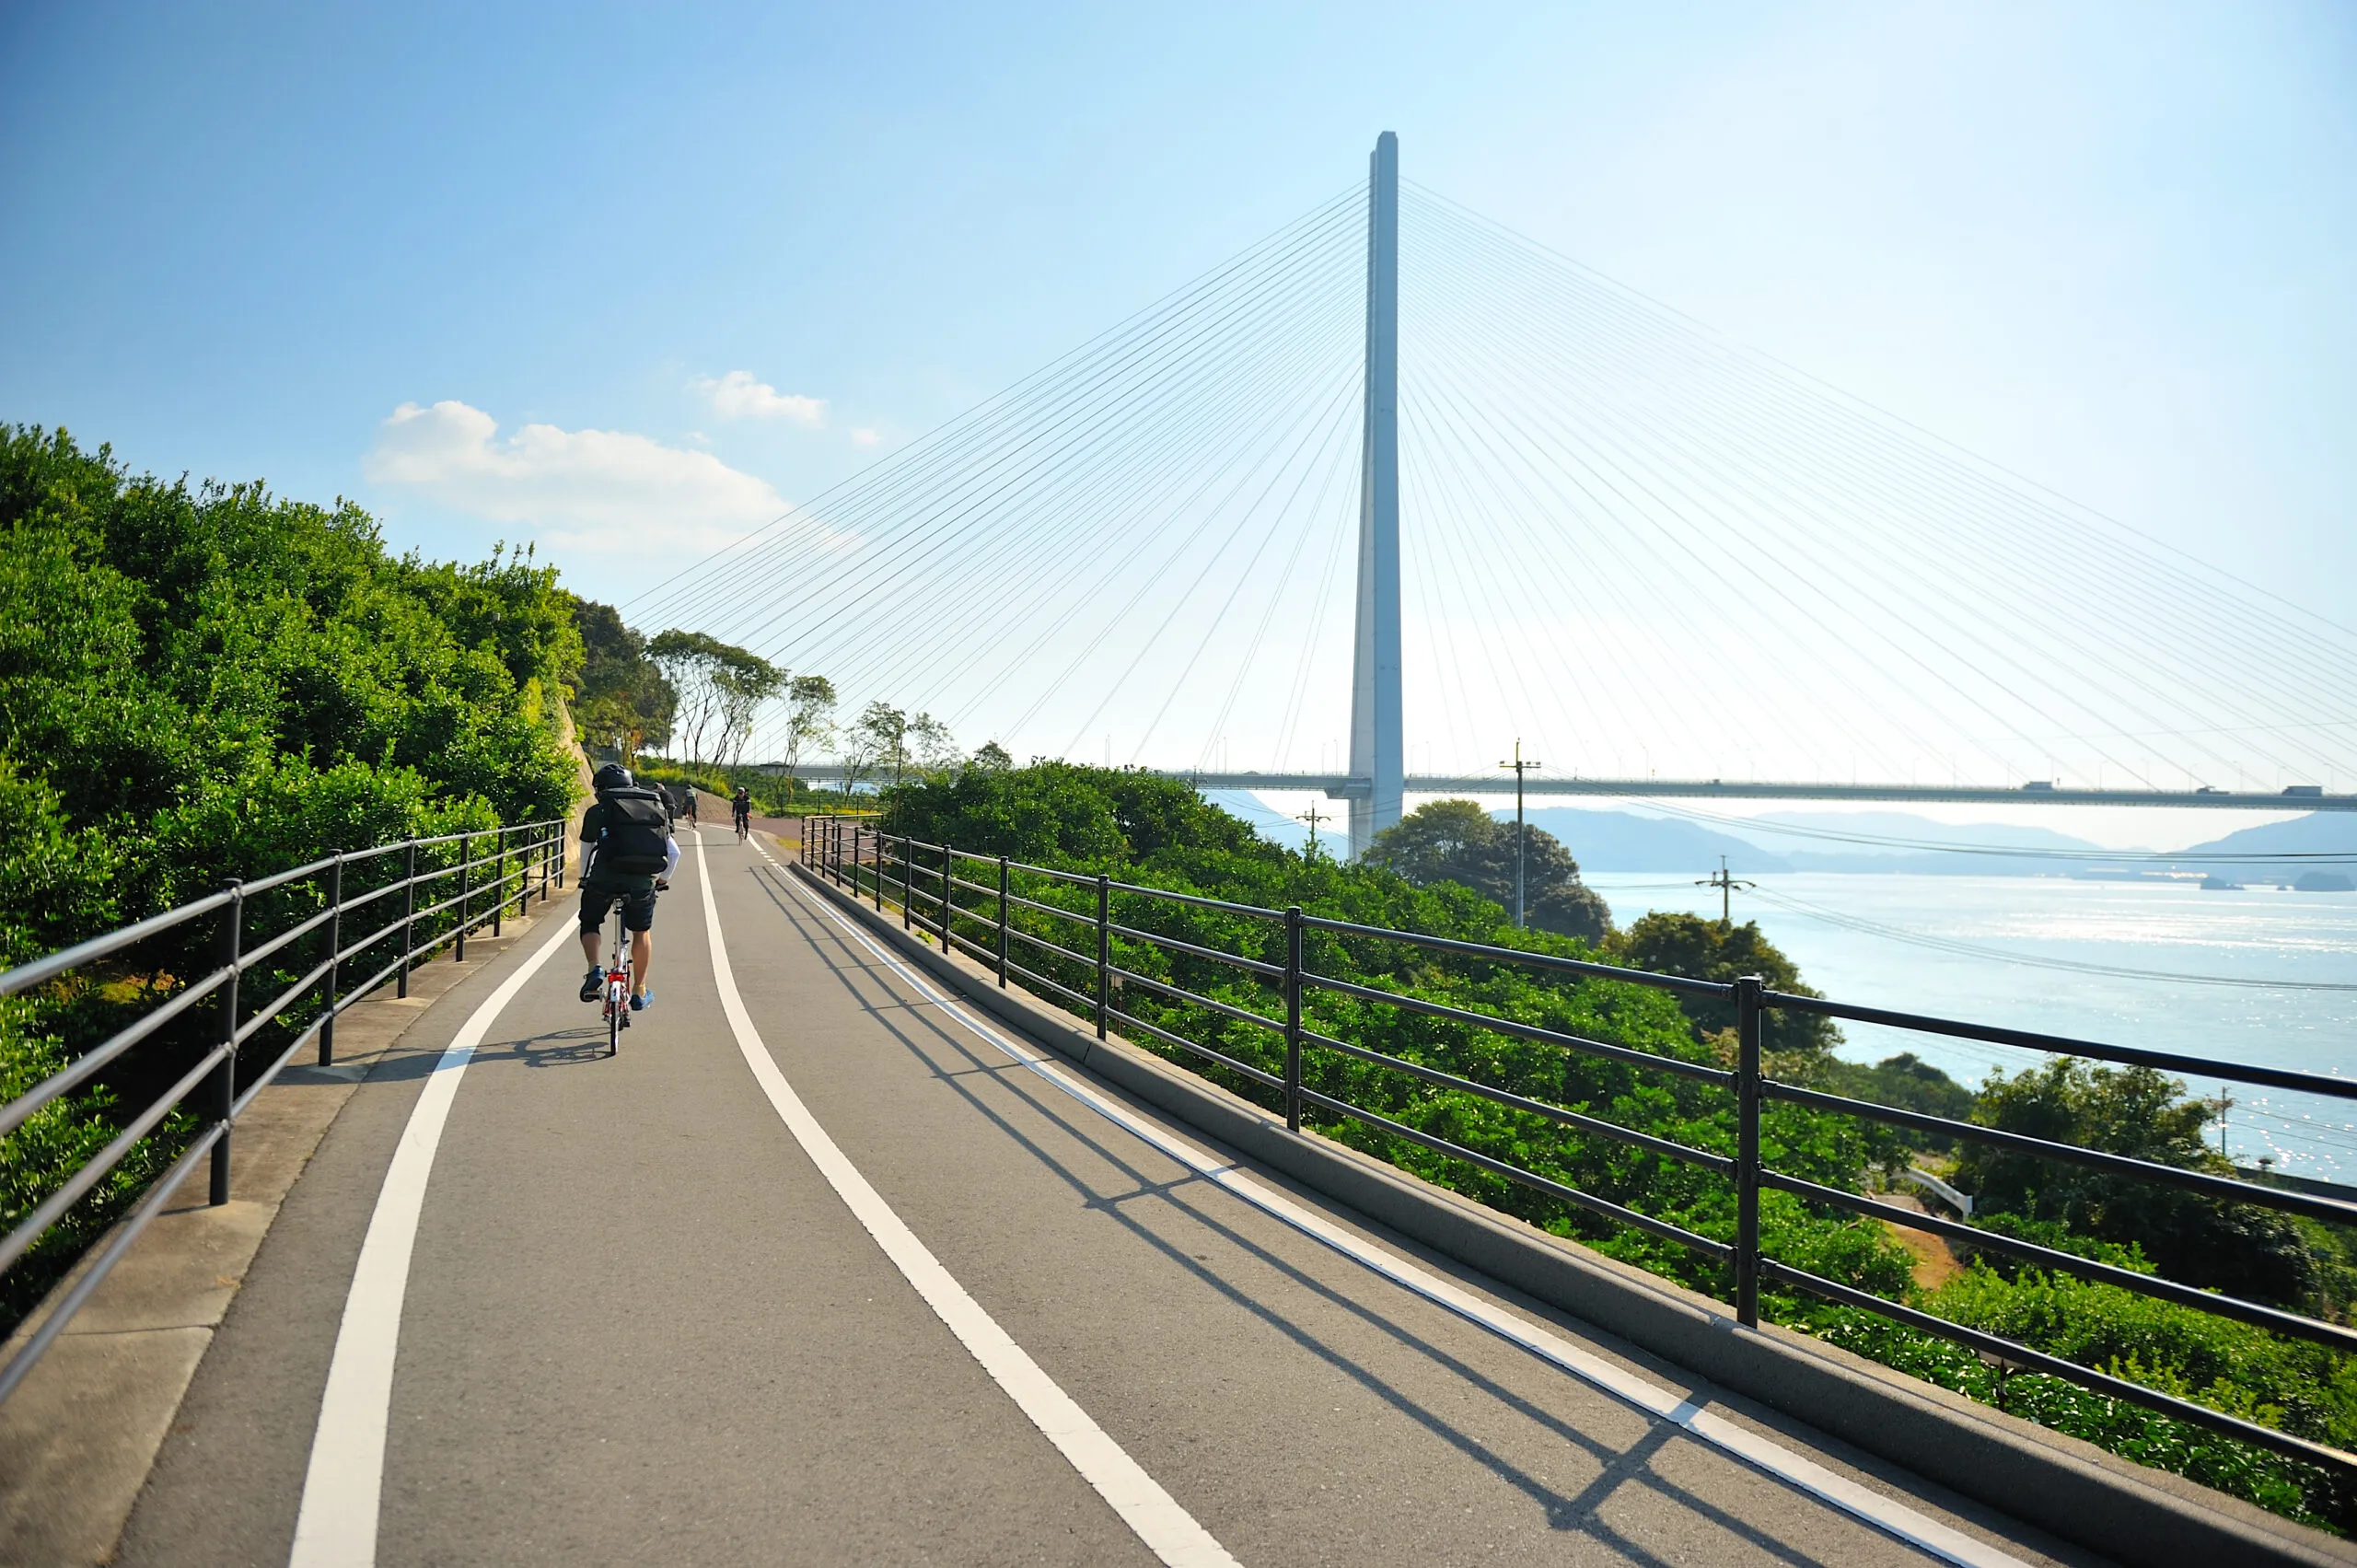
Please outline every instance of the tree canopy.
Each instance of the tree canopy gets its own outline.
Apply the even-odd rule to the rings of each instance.
[[[1510,910],[1514,902],[1517,834],[1514,824],[1498,822],[1472,800],[1453,799],[1427,803],[1374,838],[1364,859],[1393,870],[1419,887],[1447,880],[1470,889]],[[1601,943],[1612,929],[1606,901],[1580,881],[1577,864],[1561,841],[1540,829],[1523,827],[1525,921],[1532,928]]]
[[[2223,1204],[2183,1190],[1967,1141],[1957,1163],[1957,1183],[1975,1194],[1977,1211],[2014,1215],[2032,1225],[2139,1249],[2164,1274],[2185,1283],[2287,1304],[2300,1304],[2316,1289],[2318,1264],[2297,1224],[2288,1216],[2247,1204]],[[1984,1085],[1972,1120],[1998,1129],[2217,1175],[2233,1176],[2231,1162],[2201,1143],[2202,1129],[2216,1114],[2211,1103],[2185,1098],[2185,1085],[2148,1067],[2115,1067],[2067,1057],[2010,1075],[1994,1072]]]
[[[1768,989],[1801,995],[1817,995],[1803,982],[1794,963],[1761,934],[1755,921],[1730,926],[1683,912],[1653,912],[1640,918],[1608,945],[1614,958],[1631,967],[1724,984],[1751,974],[1761,976]],[[1762,1048],[1771,1051],[1827,1051],[1841,1040],[1837,1026],[1820,1015],[1771,1008],[1762,1019]],[[1737,1022],[1734,1003],[1714,998],[1688,996],[1680,1003],[1702,1034],[1734,1030]]]
[[[761,705],[784,688],[788,673],[750,651],[702,633],[672,628],[647,641],[645,653],[678,695],[677,726],[684,758],[691,763],[712,761],[726,764],[738,761]]]
[[[0,435],[0,786],[13,797],[6,870],[0,874],[0,947],[46,948],[210,889],[227,875],[256,875],[338,845],[359,846],[457,824],[558,815],[570,807],[572,767],[556,744],[552,702],[583,663],[583,638],[552,569],[502,549],[472,566],[390,556],[372,518],[348,503],[332,509],[273,497],[261,484],[192,486],[129,474],[105,447],[87,453],[65,433],[16,425]]]
[[[642,749],[661,750],[668,740],[679,701],[677,690],[647,654],[647,639],[625,624],[613,606],[576,598],[574,616],[585,647],[585,658],[575,687],[575,720],[585,739],[633,760]]]

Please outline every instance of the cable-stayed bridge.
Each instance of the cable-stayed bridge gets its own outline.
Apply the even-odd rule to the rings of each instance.
[[[1354,848],[1421,793],[1501,792],[1494,761],[1517,737],[1550,765],[1526,786],[1544,794],[2357,809],[2357,633],[1960,450],[1399,178],[1396,139],[1384,135],[1367,179],[1077,349],[624,607],[637,624],[696,626],[836,682],[849,715],[872,700],[933,714],[969,745],[993,738],[1011,753],[1155,767],[1214,787],[1320,791],[1348,801]],[[750,755],[783,754],[774,727],[756,732]]]

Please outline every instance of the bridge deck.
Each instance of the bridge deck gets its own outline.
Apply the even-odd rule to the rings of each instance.
[[[564,944],[498,1015],[458,1087],[418,1220],[390,1389],[376,1561],[384,1563],[1153,1562],[1156,1557],[919,1294],[780,1120],[726,1019],[702,911],[702,864],[744,1007],[775,1064],[846,1159],[1014,1344],[1225,1550],[1245,1563],[1642,1562],[1911,1563],[1921,1552],[1582,1383],[1283,1225],[1009,1059],[939,1008],[773,865],[767,848],[708,831],[662,906],[654,1008],[607,1061],[594,1010],[575,1001],[578,955],[552,920],[420,1023],[415,1051],[383,1063],[353,1098],[289,1198],[194,1383],[116,1559],[126,1565],[286,1562],[347,1290],[389,1165],[441,1051],[490,991],[554,937]],[[1784,1445],[2031,1562],[2076,1561],[1921,1483],[1785,1428]],[[1630,1367],[1640,1364],[1545,1310],[1427,1258],[1425,1264]],[[1714,1399],[1673,1370],[1648,1366],[1654,1380]],[[1302,1200],[1363,1237],[1376,1234],[1343,1212]]]

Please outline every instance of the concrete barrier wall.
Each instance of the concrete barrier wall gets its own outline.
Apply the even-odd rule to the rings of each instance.
[[[2185,1564],[2357,1563],[2357,1548],[2172,1474],[2152,1470],[1780,1327],[1744,1330],[1724,1305],[1492,1210],[1312,1132],[1293,1133],[1279,1118],[1125,1040],[1097,1040],[1093,1026],[1011,987],[960,956],[948,957],[799,864],[793,871],[924,972],[1002,1023],[1270,1169],[1280,1172],[1452,1259],[1749,1399],[1974,1499],[2125,1564],[2178,1568]]]

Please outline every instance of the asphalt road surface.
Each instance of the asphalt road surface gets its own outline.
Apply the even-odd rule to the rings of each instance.
[[[1045,1564],[1924,1563],[1937,1557],[1592,1385],[1251,1202],[1137,1129],[1213,1147],[1064,1064],[1045,1073],[1007,1054],[796,885],[764,836],[740,846],[724,825],[689,852],[656,923],[656,1000],[609,1060],[597,1009],[575,1000],[582,969],[567,922],[549,921],[436,1007],[355,1093],[286,1202],[192,1388],[117,1556],[123,1564],[930,1563]],[[1266,1175],[1260,1188],[1458,1288],[1976,1543],[1987,1562],[2093,1561],[1714,1391]],[[471,1018],[482,1035],[461,1071],[451,1055]],[[1063,1086],[1074,1082],[1122,1111],[1124,1126]]]

